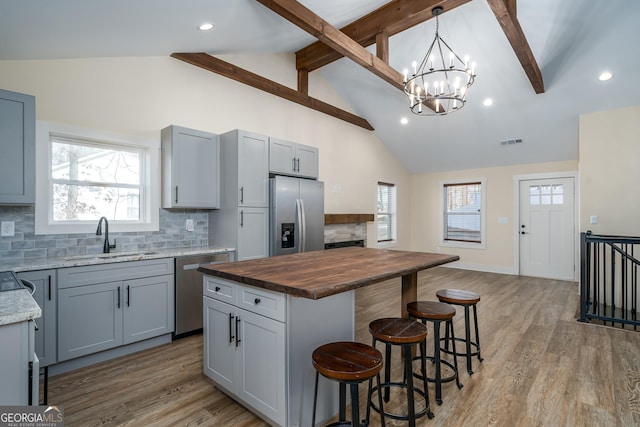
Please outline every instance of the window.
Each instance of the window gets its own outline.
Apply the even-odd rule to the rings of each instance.
[[[47,203],[36,203],[36,234],[69,233],[93,233],[99,217],[106,216],[110,223],[110,229],[114,231],[152,231],[158,229],[159,172],[150,165],[157,164],[159,143],[141,142],[135,138],[112,135],[81,129],[72,129],[39,121],[37,129],[37,170],[45,172],[36,176],[38,192]],[[153,188],[150,182],[157,182]]]
[[[51,188],[53,222],[97,221],[101,216],[106,216],[109,221],[141,221],[140,212],[145,213],[138,208],[144,197],[144,188],[142,184],[142,175],[144,171],[144,150],[137,148],[130,148],[61,136],[51,133],[50,137],[51,151]]]
[[[377,230],[377,242],[384,244],[395,243],[396,237],[396,188],[394,184],[378,182],[377,189],[377,210],[376,214]]]
[[[481,181],[474,181],[470,182],[450,183],[442,183],[443,207],[442,228],[443,244],[454,246],[483,246],[485,242],[484,235],[485,224],[484,215],[484,196],[483,189],[485,184]]]
[[[564,202],[564,189],[562,184],[556,184],[552,185],[531,185],[529,188],[530,205],[562,205]]]

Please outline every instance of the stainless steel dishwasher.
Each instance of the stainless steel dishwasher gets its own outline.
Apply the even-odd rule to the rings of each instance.
[[[175,258],[175,331],[173,335],[174,339],[183,337],[201,331],[203,327],[203,273],[197,271],[199,266],[228,262],[232,260],[229,253],[222,253],[218,254],[213,254],[179,257]]]

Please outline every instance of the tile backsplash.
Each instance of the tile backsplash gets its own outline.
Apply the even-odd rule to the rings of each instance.
[[[104,236],[97,236],[93,233],[35,235],[35,206],[0,206],[0,221],[15,221],[15,235],[11,237],[0,237],[0,260],[48,257],[61,257],[102,252]],[[204,247],[208,246],[208,210],[174,209],[170,210],[160,209],[159,214],[159,230],[152,232],[133,232],[121,233],[113,232],[109,233],[109,239],[112,244],[115,238],[117,246],[114,252],[119,252],[145,250]],[[193,219],[194,225],[194,231],[188,232],[185,227],[186,219]]]

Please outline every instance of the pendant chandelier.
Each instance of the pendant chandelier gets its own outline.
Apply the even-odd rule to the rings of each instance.
[[[431,11],[436,20],[436,28],[435,37],[421,63],[413,62],[413,74],[409,76],[409,71],[404,69],[404,92],[409,97],[411,111],[415,114],[424,116],[445,115],[459,110],[465,105],[468,88],[474,83],[475,76],[475,63],[469,64],[469,57],[461,59],[445,41],[439,36],[439,22],[438,17],[443,11],[443,7],[436,7]]]

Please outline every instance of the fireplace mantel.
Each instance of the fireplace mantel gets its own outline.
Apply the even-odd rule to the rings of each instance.
[[[336,224],[341,224],[362,223],[374,221],[374,214],[325,214],[325,225]]]

